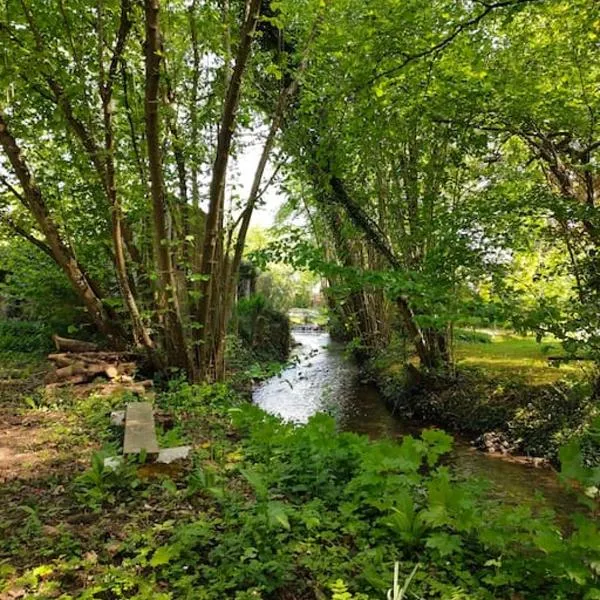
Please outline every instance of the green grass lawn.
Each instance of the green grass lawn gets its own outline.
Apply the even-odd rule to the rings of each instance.
[[[455,355],[458,366],[471,366],[483,369],[493,375],[519,376],[534,384],[543,384],[552,383],[566,376],[579,377],[591,368],[591,363],[576,361],[563,363],[559,366],[548,361],[547,356],[559,356],[565,354],[560,345],[556,340],[539,343],[533,338],[514,335],[507,332],[493,332],[490,343],[456,341]]]

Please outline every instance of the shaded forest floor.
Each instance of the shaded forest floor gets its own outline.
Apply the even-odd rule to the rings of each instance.
[[[123,430],[110,425],[110,411],[124,407],[134,397],[127,395],[109,397],[73,395],[68,389],[58,393],[45,393],[38,386],[47,367],[42,357],[11,354],[2,354],[2,378],[5,384],[0,387],[0,584],[0,599],[31,598],[134,598],[161,598],[160,585],[143,585],[134,568],[116,575],[112,570],[123,562],[121,553],[140,531],[146,531],[157,523],[189,517],[206,504],[205,497],[190,498],[176,494],[177,484],[189,476],[192,465],[190,461],[177,465],[128,465],[117,473],[103,467],[103,458],[120,454]],[[203,419],[186,419],[186,412],[179,412],[178,421],[165,406],[157,408],[157,424],[161,446],[169,447],[190,441],[201,455],[215,464],[225,462],[225,448],[234,453],[235,443],[229,441],[206,409],[202,411]],[[216,434],[222,438],[217,450],[212,440]],[[224,389],[215,391],[227,395]]]

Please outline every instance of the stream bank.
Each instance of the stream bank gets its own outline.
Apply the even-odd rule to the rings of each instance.
[[[406,418],[436,425],[467,439],[482,451],[506,457],[517,462],[529,462],[535,465],[546,463],[558,466],[558,452],[574,435],[582,440],[589,466],[600,463],[600,449],[591,437],[587,435],[588,428],[599,411],[599,403],[589,376],[578,379],[573,378],[533,384],[515,373],[490,373],[478,368],[461,366],[451,380],[415,376],[416,369],[412,370],[385,353],[362,366],[362,376],[373,383],[392,412]]]

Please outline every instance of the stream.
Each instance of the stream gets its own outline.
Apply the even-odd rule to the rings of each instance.
[[[285,369],[280,376],[273,377],[255,390],[253,397],[255,403],[269,413],[278,415],[285,420],[297,423],[304,423],[317,412],[326,412],[334,417],[340,430],[368,435],[371,439],[398,438],[407,434],[418,436],[425,425],[391,414],[375,386],[361,383],[357,366],[344,356],[343,345],[331,342],[328,333],[305,333],[295,332],[294,337],[298,345],[293,352],[297,362]],[[560,486],[555,472],[551,468],[537,467],[498,455],[487,454],[472,447],[468,440],[455,436],[455,443],[450,461],[459,476],[485,479],[491,483],[489,494],[507,504],[518,504],[534,500],[537,494],[541,494],[552,509],[564,517],[573,511],[573,497]]]

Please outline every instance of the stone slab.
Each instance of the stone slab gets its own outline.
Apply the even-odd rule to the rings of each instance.
[[[187,458],[192,449],[192,446],[182,446],[178,447],[161,449],[159,453],[157,458],[157,462],[167,464],[171,463],[178,460],[183,460]]]
[[[150,455],[155,455],[159,453],[159,447],[156,435],[152,405],[148,402],[128,403],[126,410],[124,442],[123,447],[123,454],[138,454],[143,450]]]

